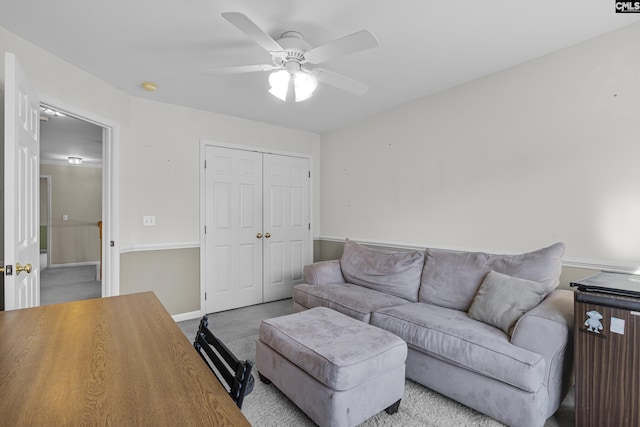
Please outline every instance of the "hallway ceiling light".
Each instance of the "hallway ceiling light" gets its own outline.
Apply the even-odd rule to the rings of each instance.
[[[78,165],[82,163],[83,159],[81,157],[77,157],[71,156],[69,157],[68,158],[68,162],[73,165]]]
[[[41,106],[40,109],[42,114],[44,114],[51,117],[63,117],[67,116],[65,114],[61,112],[48,107]]]

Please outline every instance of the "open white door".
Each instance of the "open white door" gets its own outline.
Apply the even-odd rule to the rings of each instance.
[[[5,239],[4,243],[5,271],[5,310],[38,306],[40,301],[39,288],[39,199],[38,195],[39,173],[39,112],[40,102],[14,55],[9,53],[5,53],[5,184]]]

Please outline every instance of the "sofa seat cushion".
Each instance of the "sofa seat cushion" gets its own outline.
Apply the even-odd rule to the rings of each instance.
[[[407,347],[404,341],[393,334],[383,330],[353,319],[324,307],[318,307],[314,309],[261,321],[258,340],[273,349],[289,361],[332,390],[349,390],[398,367],[404,368],[407,352]]]
[[[342,283],[340,284],[330,284],[320,285],[300,284],[295,286],[293,290],[293,301],[307,308],[322,307],[327,307],[361,321],[369,324],[370,320],[371,312],[383,308],[410,303],[407,300],[391,295],[364,287],[348,283]]]
[[[542,386],[545,369],[545,361],[542,356],[511,344],[508,336],[498,329],[470,318],[463,312],[423,303],[412,303],[403,306],[386,308],[372,313],[371,324],[392,332],[407,342],[409,347],[455,365],[514,386],[528,392],[535,392]]]

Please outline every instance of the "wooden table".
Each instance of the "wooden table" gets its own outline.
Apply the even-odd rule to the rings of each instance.
[[[148,292],[122,296],[87,300],[0,313],[0,422],[15,426],[73,425],[112,426],[150,425],[155,426],[250,426],[248,422],[153,293]]]

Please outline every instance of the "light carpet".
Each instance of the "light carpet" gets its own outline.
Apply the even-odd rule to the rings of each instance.
[[[405,389],[405,394],[401,402],[399,410],[395,415],[389,415],[383,411],[366,421],[360,426],[395,426],[421,427],[430,426],[439,427],[458,426],[496,427],[502,424],[465,406],[453,401],[410,380],[406,380]],[[256,427],[263,426],[316,426],[313,422],[273,385],[267,385],[261,382],[258,378],[257,372],[254,372],[255,384],[253,392],[246,397],[243,406],[242,411],[251,424]],[[255,361],[255,343],[257,335],[230,342],[228,346],[236,355],[240,359],[247,359]]]

